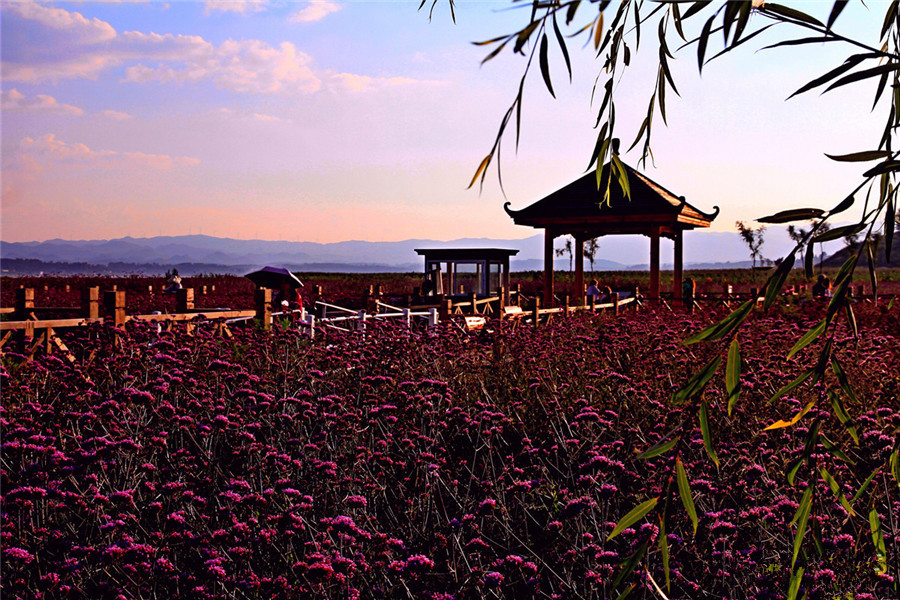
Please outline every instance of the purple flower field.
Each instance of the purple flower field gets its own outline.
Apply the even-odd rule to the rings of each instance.
[[[683,345],[681,340],[713,322],[713,316],[666,311],[576,316],[536,328],[490,322],[487,331],[468,334],[449,324],[430,334],[379,324],[364,335],[328,333],[311,342],[295,330],[232,329],[233,337],[217,337],[201,322],[190,336],[183,326],[167,333],[137,321],[119,329],[101,324],[61,333],[77,360],[39,353],[32,362],[8,353],[2,362],[2,584],[3,598],[368,598],[441,600],[475,598],[663,598],[787,598],[792,581],[809,599],[895,598],[900,556],[900,488],[893,472],[900,440],[900,307],[857,305],[858,339],[841,325],[831,335],[832,357],[840,366],[768,400],[817,361],[821,340],[785,360],[796,340],[822,317],[823,305],[756,311],[738,334],[743,360],[738,398],[729,400],[722,368],[700,393],[677,405],[672,395],[721,350],[714,345]],[[791,427],[766,428],[799,416]]]

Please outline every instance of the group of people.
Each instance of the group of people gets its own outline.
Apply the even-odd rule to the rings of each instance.
[[[824,298],[831,297],[831,284],[829,278],[823,274],[820,274],[817,279],[817,283],[812,286],[812,296],[815,298]]]

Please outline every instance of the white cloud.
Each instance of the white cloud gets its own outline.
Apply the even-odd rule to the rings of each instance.
[[[290,22],[300,22],[304,23],[320,21],[329,15],[341,10],[342,5],[336,2],[329,0],[312,0],[307,7],[293,14],[290,18]]]
[[[207,15],[213,11],[232,12],[243,14],[257,13],[265,10],[268,3],[266,0],[207,0],[204,4]]]
[[[60,103],[54,98],[48,95],[39,94],[29,98],[14,89],[0,92],[0,109],[5,112],[20,112],[80,116],[84,114],[83,110],[75,106]]]
[[[269,122],[273,122],[282,121],[281,118],[275,116],[262,114],[258,113],[253,113],[253,119],[263,121]]]

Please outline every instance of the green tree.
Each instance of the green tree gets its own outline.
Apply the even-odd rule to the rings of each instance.
[[[735,225],[742,239],[748,247],[750,251],[752,262],[752,267],[755,268],[757,259],[762,260],[762,254],[760,249],[764,242],[764,233],[766,228],[763,225],[755,229],[747,225],[742,221],[736,221]]]
[[[591,273],[593,276],[594,268],[594,263],[599,247],[598,238],[591,238],[584,243],[583,252],[584,257],[589,260],[591,267]]]
[[[567,237],[564,246],[555,249],[555,255],[558,257],[562,257],[568,255],[570,265],[568,270],[572,271],[573,253],[573,241],[571,237]]]

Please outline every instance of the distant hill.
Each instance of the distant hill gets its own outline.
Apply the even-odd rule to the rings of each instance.
[[[138,238],[127,237],[109,240],[50,240],[39,242],[0,242],[0,266],[5,274],[65,273],[142,274],[160,274],[174,267],[186,275],[201,273],[245,273],[265,265],[281,265],[299,272],[419,272],[422,268],[421,257],[414,252],[418,248],[440,247],[444,248],[487,247],[518,249],[519,253],[511,261],[512,271],[543,270],[543,233],[521,239],[464,238],[450,241],[415,239],[392,242],[347,241],[332,243],[244,240],[197,235]],[[713,232],[701,230],[686,233],[684,245],[685,268],[745,268],[750,265],[747,249],[736,232]],[[623,270],[647,270],[649,261],[649,239],[641,236],[611,236],[600,238],[593,268],[598,271]],[[762,252],[774,260],[790,251],[792,244],[782,229],[772,227],[767,232]],[[672,266],[672,242],[663,239],[661,250],[661,262],[664,269]],[[570,256],[556,257],[555,269],[570,270]],[[591,269],[590,261],[585,259],[585,269]]]
[[[883,240],[878,246],[877,249],[873,254],[876,268],[896,267],[900,267],[900,239],[895,238],[892,244],[890,258],[890,263],[888,263]],[[858,250],[858,245],[851,248],[845,247],[831,255],[823,261],[823,266],[830,268],[838,268],[842,266],[850,256]],[[866,269],[867,261],[866,256],[864,252],[858,265]]]

